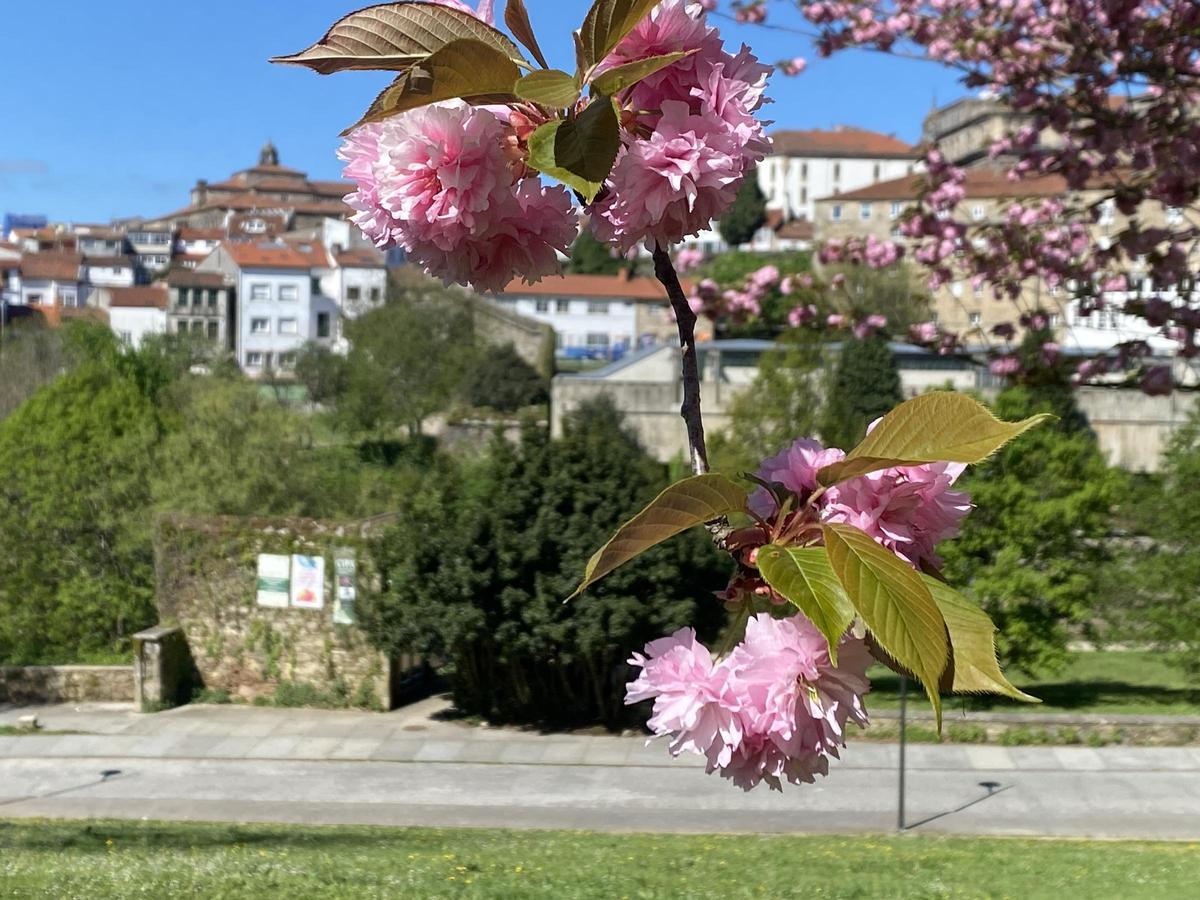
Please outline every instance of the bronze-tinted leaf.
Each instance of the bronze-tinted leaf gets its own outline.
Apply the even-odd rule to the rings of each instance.
[[[1038,703],[1039,699],[1021,691],[1009,682],[1002,672],[997,659],[994,640],[995,626],[986,612],[943,582],[926,575],[921,575],[945,620],[951,643],[953,676],[951,690],[962,693],[996,693],[1026,702]]]
[[[822,527],[829,562],[856,610],[880,646],[921,681],[934,709],[939,731],[941,727],[941,703],[938,691],[939,681],[948,661],[948,635],[945,621],[928,588],[919,574],[863,531],[848,525],[828,524]]]
[[[528,16],[523,0],[508,0],[505,10],[504,19],[506,25],[517,40],[531,52],[538,64],[545,68],[549,67],[538,43]]]
[[[528,162],[530,166],[569,186],[583,196],[585,202],[592,202],[610,171],[620,146],[619,121],[615,106],[610,98],[600,96],[573,119],[556,120],[542,125],[530,136]]]
[[[767,584],[799,609],[824,635],[828,643],[831,661],[836,666],[838,643],[854,617],[855,610],[840,581],[833,570],[824,547],[785,547],[773,544],[760,547],[757,556],[757,563],[760,573]]]
[[[579,32],[585,69],[590,69],[606,57],[622,38],[657,5],[660,0],[595,0],[586,16]]]
[[[866,438],[841,461],[819,470],[818,481],[827,486],[885,468],[942,461],[969,463],[981,462],[1007,442],[1033,427],[1054,417],[1048,414],[1039,414],[1015,423],[1000,421],[984,406],[967,395],[949,391],[935,391],[906,401],[884,416]]]
[[[693,526],[700,525],[744,508],[747,494],[740,486],[720,474],[706,474],[687,478],[669,486],[638,514],[621,526],[609,541],[591,557],[586,567],[583,580],[572,596],[577,595],[613,570],[661,542]]]
[[[449,43],[409,70],[401,73],[394,82],[379,95],[363,117],[353,128],[432,103],[456,98],[502,100],[510,98],[520,72],[516,65],[502,53],[490,46],[474,40],[457,40]]]
[[[561,109],[573,106],[580,93],[579,85],[574,76],[560,70],[547,69],[534,71],[522,77],[516,82],[515,93],[523,99],[555,109]]]
[[[518,47],[506,35],[467,12],[431,2],[399,2],[377,5],[353,12],[336,22],[316,44],[296,54],[272,58],[272,62],[305,66],[323,74],[349,70],[403,70],[434,53],[453,41],[463,39],[475,40],[490,46],[506,58],[528,67]]]

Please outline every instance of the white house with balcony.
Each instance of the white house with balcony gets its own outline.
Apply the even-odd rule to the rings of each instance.
[[[136,269],[133,259],[127,256],[108,257],[104,256],[85,256],[83,263],[83,278],[89,284],[95,287],[132,287],[136,282]]]
[[[81,279],[82,257],[74,253],[52,252],[27,253],[22,256],[17,270],[19,283],[17,305],[73,308],[86,306],[89,288]]]
[[[173,254],[174,240],[173,230],[169,225],[157,224],[145,224],[129,227],[126,236],[135,256],[136,263],[143,272],[152,275],[168,268]]]

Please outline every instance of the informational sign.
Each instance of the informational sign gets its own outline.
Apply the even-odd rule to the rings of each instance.
[[[257,605],[267,607],[279,607],[286,608],[289,604],[289,575],[290,559],[288,555],[259,554],[257,564]]]
[[[356,561],[351,550],[336,550],[334,562],[335,588],[335,599],[332,619],[335,624],[351,625],[355,623],[354,608],[356,597]]]
[[[291,578],[291,606],[299,608],[314,609],[322,609],[324,605],[324,558],[319,556],[297,555],[292,555]]]

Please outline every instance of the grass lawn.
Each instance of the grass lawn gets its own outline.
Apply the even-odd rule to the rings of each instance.
[[[167,897],[406,898],[477,897],[528,898],[740,898],[744,897],[925,898],[1169,898],[1193,896],[1200,874],[1200,844],[947,838],[931,837],[684,836],[347,827],[257,826],[96,821],[91,823],[0,821],[0,895],[11,897]]]
[[[1021,673],[1009,673],[1010,680],[1022,689],[1043,700],[1042,704],[1026,704],[1000,697],[980,696],[955,696],[944,699],[947,713],[961,709],[1015,712],[1054,712],[1200,715],[1200,684],[1189,683],[1178,668],[1168,665],[1160,654],[1146,651],[1100,651],[1073,653],[1066,668],[1059,672],[1027,676]],[[868,708],[894,709],[899,705],[899,677],[880,665],[870,670],[872,690],[868,698]],[[920,687],[910,682],[909,709],[929,710]]]

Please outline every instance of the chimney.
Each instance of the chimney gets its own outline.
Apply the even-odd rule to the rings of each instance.
[[[625,266],[618,270],[618,277],[621,282],[628,282],[631,278],[631,274],[632,266]]]

